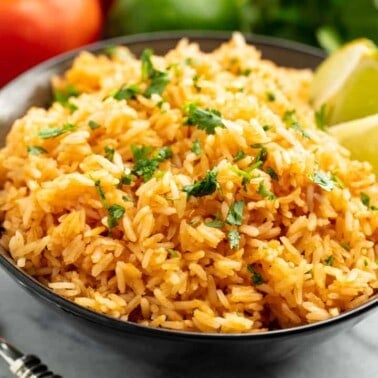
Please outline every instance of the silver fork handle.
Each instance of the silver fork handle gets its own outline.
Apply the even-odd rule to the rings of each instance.
[[[38,357],[31,355],[26,355],[21,352],[13,346],[4,340],[5,339],[0,338],[0,355],[5,361],[8,365],[9,369],[15,377],[20,378],[63,378],[60,376],[54,374],[48,370],[47,366],[42,363]]]

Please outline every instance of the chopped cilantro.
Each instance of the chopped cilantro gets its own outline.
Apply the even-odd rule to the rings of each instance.
[[[267,131],[271,129],[272,127],[269,125],[263,125],[262,127],[264,131]]]
[[[151,58],[152,54],[152,50],[148,49],[143,51],[141,56],[142,66],[142,80],[150,80],[149,86],[147,88],[144,94],[145,97],[149,98],[153,93],[161,95],[170,80],[167,72],[163,72],[155,69],[153,66]]]
[[[363,192],[361,192],[360,195],[361,202],[370,210],[378,210],[378,206],[374,206],[370,205],[370,200],[371,202],[369,195]]]
[[[269,190],[265,187],[264,182],[265,181],[260,181],[258,189],[258,192],[261,196],[270,200],[272,200],[276,199],[276,196]]]
[[[140,93],[140,89],[135,85],[132,85],[126,88],[123,86],[115,92],[112,96],[115,99],[119,101],[120,100],[127,100],[136,98],[136,95]]]
[[[39,155],[47,153],[47,152],[43,147],[37,146],[27,146],[27,153],[30,155]]]
[[[38,132],[38,136],[43,139],[48,139],[52,138],[57,137],[67,132],[75,130],[77,127],[74,125],[70,124],[66,124],[61,127],[62,128],[54,127],[50,127],[43,129]]]
[[[340,246],[347,251],[350,251],[351,247],[349,243],[345,242],[341,243],[340,242]]]
[[[293,129],[304,137],[311,139],[310,136],[304,128],[303,130],[303,128],[298,121],[296,114],[294,110],[290,111],[286,111],[283,118],[284,122],[286,123],[288,127]]]
[[[151,158],[152,147],[144,146],[138,147],[132,144],[131,148],[135,163],[133,168],[132,173],[137,176],[142,177],[144,182],[146,182],[152,178],[155,172],[158,168],[160,163],[168,158],[172,157],[172,151],[170,147],[161,147]]]
[[[265,282],[261,274],[256,271],[252,266],[253,265],[249,265],[248,264],[247,269],[251,274],[251,284],[256,285],[258,285],[257,286],[262,284]]]
[[[96,180],[94,184],[97,191],[99,195],[101,202],[106,210],[108,214],[108,218],[107,222],[109,230],[111,230],[116,226],[118,222],[123,216],[125,212],[125,209],[121,206],[117,204],[109,205],[108,201],[107,201],[105,193],[102,187],[101,188],[101,184],[100,180]]]
[[[195,181],[194,184],[185,186],[183,187],[183,191],[187,193],[189,196],[200,197],[208,195],[214,193],[218,186],[217,179],[217,169],[208,170],[204,178],[200,181]]]
[[[171,248],[167,248],[167,251],[170,257],[173,258],[178,258],[180,256],[178,251],[175,250]]]
[[[228,213],[226,217],[226,222],[231,225],[235,225],[239,226],[242,224],[243,212],[244,207],[245,203],[242,199],[233,203],[230,207]]]
[[[276,98],[274,93],[273,93],[269,91],[266,92],[266,96],[268,100],[268,101],[272,102],[275,101]]]
[[[332,266],[334,262],[334,258],[333,255],[331,255],[326,259],[325,260],[325,265],[330,266]]]
[[[259,166],[263,164],[266,160],[268,155],[267,149],[263,144],[259,143],[251,145],[251,147],[254,149],[259,149],[259,151],[255,159],[255,164],[259,164]],[[262,162],[260,163],[258,162]]]
[[[120,179],[120,184],[123,185],[130,185],[132,182],[132,175],[130,174],[123,174]]]
[[[134,202],[134,201],[130,196],[124,195],[123,194],[122,199],[125,203],[126,202]]]
[[[243,70],[240,70],[240,75],[245,76],[249,76],[252,71],[250,68],[247,68]]]
[[[117,204],[113,204],[107,208],[108,214],[108,221],[107,219],[108,226],[110,230],[114,228],[117,224],[119,220],[123,217],[125,212],[125,208]]]
[[[231,167],[231,170],[240,177],[242,178],[242,184],[244,187],[245,190],[246,186],[255,176],[253,176],[251,172],[257,167],[253,164],[253,165],[249,167],[245,170],[241,170],[238,168],[234,166]]]
[[[332,181],[334,182],[336,186],[342,189],[345,188],[345,185],[341,179],[334,173],[332,173],[331,176]]]
[[[237,249],[239,248],[240,240],[240,235],[238,231],[236,230],[232,230],[227,233],[227,236],[230,248],[233,249]]]
[[[278,175],[275,170],[271,167],[267,167],[266,172],[272,179],[273,180],[278,181],[279,178]]]
[[[323,131],[325,131],[327,130],[325,118],[326,114],[325,113],[326,109],[326,105],[324,103],[319,110],[315,112],[315,120],[317,128]]]
[[[319,170],[320,171],[315,171],[315,172],[312,178],[311,178],[313,182],[326,191],[331,191],[334,189],[335,185],[335,181],[326,172]]]
[[[236,154],[233,160],[233,162],[237,162],[245,158],[246,157],[246,153],[244,151],[240,150],[236,153]]]
[[[221,220],[217,218],[211,221],[205,222],[205,225],[208,227],[216,228],[220,228],[224,227],[224,222]]]
[[[364,266],[367,267],[368,265],[368,260],[366,259],[364,259]]]
[[[88,126],[93,130],[97,129],[101,126],[98,123],[92,120],[91,119],[88,123]]]
[[[68,109],[73,112],[74,111],[78,109],[76,105],[73,104],[68,100],[72,97],[76,97],[80,94],[76,88],[72,85],[68,85],[63,89],[55,89],[53,94],[54,98],[54,102],[55,101],[59,103],[64,107]]]
[[[115,152],[114,148],[107,146],[105,146],[104,150],[106,157],[109,161],[113,161]]]
[[[191,151],[197,155],[198,157],[201,154],[202,150],[200,143],[198,139],[196,139],[192,144]]]
[[[188,108],[189,115],[186,122],[187,125],[195,125],[198,129],[205,130],[207,134],[215,134],[215,127],[226,128],[222,121],[221,114],[219,111],[212,109],[203,109],[192,103],[191,103]]]
[[[198,91],[196,92],[200,92],[202,88],[198,85],[199,75],[195,75],[193,78],[193,84],[194,88]]]

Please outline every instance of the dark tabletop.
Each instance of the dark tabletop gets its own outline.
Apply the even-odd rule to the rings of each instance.
[[[189,372],[184,376],[150,367],[147,362],[143,365],[137,364],[125,355],[107,349],[98,342],[91,339],[74,331],[69,324],[63,323],[60,316],[51,312],[46,313],[43,306],[38,303],[13,281],[0,269],[0,335],[13,343],[24,352],[38,355],[55,373],[59,373],[65,378],[174,378],[186,377],[207,378],[212,377],[211,371],[193,374]],[[351,330],[334,338],[318,347],[305,351],[293,359],[277,364],[256,368],[248,366],[240,367],[240,371],[234,373],[233,377],[282,378],[378,378],[378,314],[377,312]],[[6,378],[11,377],[4,363],[0,360],[0,378]],[[229,373],[217,374],[216,378],[229,378]]]

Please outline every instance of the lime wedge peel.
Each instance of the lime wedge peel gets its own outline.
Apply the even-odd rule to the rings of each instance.
[[[319,109],[324,103],[326,107],[326,121],[330,125],[355,119],[378,113],[378,50],[374,43],[367,39],[358,39],[345,45],[327,58],[318,68],[315,73],[313,82],[310,91],[312,102],[315,109]]]
[[[337,138],[341,144],[351,152],[351,157],[357,160],[370,162],[376,175],[378,176],[378,114],[374,114],[360,119],[339,124],[329,128],[329,133]]]

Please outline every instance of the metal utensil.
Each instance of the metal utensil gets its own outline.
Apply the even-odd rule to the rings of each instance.
[[[26,355],[21,352],[13,346],[0,337],[0,355],[6,362],[10,370],[16,378],[62,378],[60,375],[56,375],[49,371],[47,366],[43,364],[39,358],[33,355]]]

